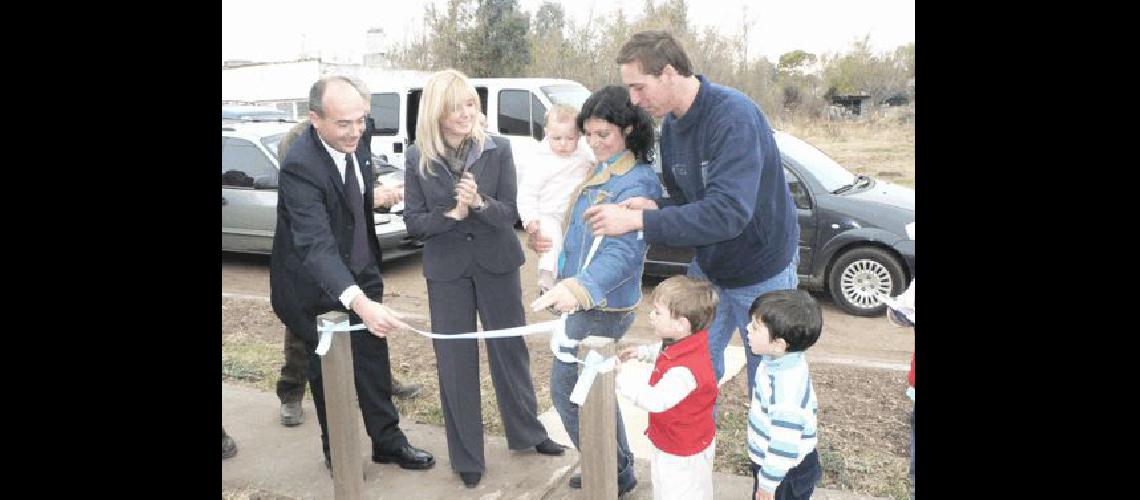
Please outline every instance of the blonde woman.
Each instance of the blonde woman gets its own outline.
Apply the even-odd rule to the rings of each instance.
[[[517,180],[509,141],[486,134],[481,122],[479,97],[463,73],[450,69],[434,73],[424,85],[416,126],[417,142],[406,153],[405,206],[404,217],[409,233],[424,242],[423,271],[427,284],[432,331],[443,335],[476,331],[476,312],[485,331],[525,325],[519,270],[525,258],[512,224],[519,218],[516,206]],[[450,463],[468,489],[477,486],[485,468],[477,340],[433,340],[440,384],[440,397],[446,430]],[[509,447],[518,450],[534,447],[540,454],[561,455],[565,448],[551,441],[537,417],[536,397],[529,367],[529,352],[521,336],[486,340],[491,375]]]

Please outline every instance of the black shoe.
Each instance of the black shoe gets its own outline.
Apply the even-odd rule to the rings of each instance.
[[[459,474],[466,488],[472,489],[476,487],[481,480],[481,473],[477,472],[460,472]]]
[[[297,426],[304,422],[304,414],[300,401],[283,403],[281,404],[280,411],[280,418],[282,425],[289,427]]]
[[[233,438],[229,436],[224,434],[222,438],[222,459],[224,460],[232,457],[236,455],[237,451],[237,447],[236,442]]]
[[[582,489],[582,478],[580,472],[576,472],[571,475],[569,480],[569,484],[570,488],[575,489]]]
[[[422,389],[422,385],[417,383],[403,384],[396,380],[393,380],[392,387],[392,396],[401,399],[411,399],[419,395]]]
[[[405,444],[401,448],[384,452],[379,452],[374,450],[372,458],[373,462],[382,464],[393,463],[397,463],[401,468],[417,470],[429,469],[435,465],[434,457],[430,453],[415,447],[409,444]]]
[[[555,442],[548,438],[535,446],[537,452],[545,455],[556,456],[562,456],[566,447]]]

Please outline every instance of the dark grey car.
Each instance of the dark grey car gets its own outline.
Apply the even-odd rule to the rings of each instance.
[[[850,313],[862,316],[882,315],[886,307],[876,298],[879,293],[895,296],[901,293],[914,275],[915,263],[915,241],[909,237],[904,227],[915,220],[915,193],[913,189],[870,177],[852,174],[821,151],[794,136],[777,131],[775,136],[788,184],[797,208],[800,231],[798,276],[801,288],[829,292],[837,306]],[[660,277],[684,273],[695,254],[693,248],[650,245],[646,261],[645,275]],[[660,163],[654,165],[660,176]]]

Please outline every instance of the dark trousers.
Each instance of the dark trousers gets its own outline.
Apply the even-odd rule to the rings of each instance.
[[[482,410],[481,402],[478,341],[473,339],[457,340],[433,340],[440,386],[440,396],[451,466],[457,472],[484,472],[485,468]],[[439,334],[471,332],[476,331],[476,312],[485,330],[513,327],[525,325],[519,270],[503,274],[491,274],[473,264],[466,274],[458,279],[446,281],[427,280],[432,331]],[[515,450],[533,447],[547,438],[547,433],[537,418],[537,402],[529,365],[529,351],[521,336],[485,340],[492,381],[509,448]]]
[[[350,331],[354,369],[354,380],[360,408],[367,433],[371,439],[374,453],[397,449],[408,443],[407,438],[399,428],[399,414],[391,398],[391,375],[387,340],[377,337],[366,330]],[[322,450],[327,457],[329,453],[329,442],[321,368],[321,357],[315,354],[316,345],[304,342],[309,358],[308,366],[310,386],[321,429]],[[369,298],[377,301],[381,300],[382,288],[377,283],[357,282]],[[349,311],[350,325],[362,322],[356,314]]]
[[[784,478],[779,484],[774,494],[776,500],[810,499],[816,485],[822,476],[822,472],[817,451],[813,449],[799,464],[788,471]],[[754,462],[751,466],[754,478],[753,499],[758,489],[758,482],[754,479],[758,476],[760,467]]]
[[[289,329],[285,327],[285,332],[283,349],[285,361],[280,371],[280,375],[276,387],[276,391],[281,403],[301,402],[303,398],[308,377],[309,352],[306,351],[306,343]]]

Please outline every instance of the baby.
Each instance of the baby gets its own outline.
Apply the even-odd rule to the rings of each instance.
[[[545,136],[535,155],[527,160],[528,165],[519,170],[521,178],[517,201],[520,218],[528,233],[538,233],[553,240],[553,249],[541,255],[537,265],[540,294],[553,287],[558,270],[558,262],[562,247],[562,225],[571,197],[582,182],[595,162],[589,147],[580,138],[580,133],[575,124],[578,112],[575,108],[565,105],[555,105],[546,115]]]

